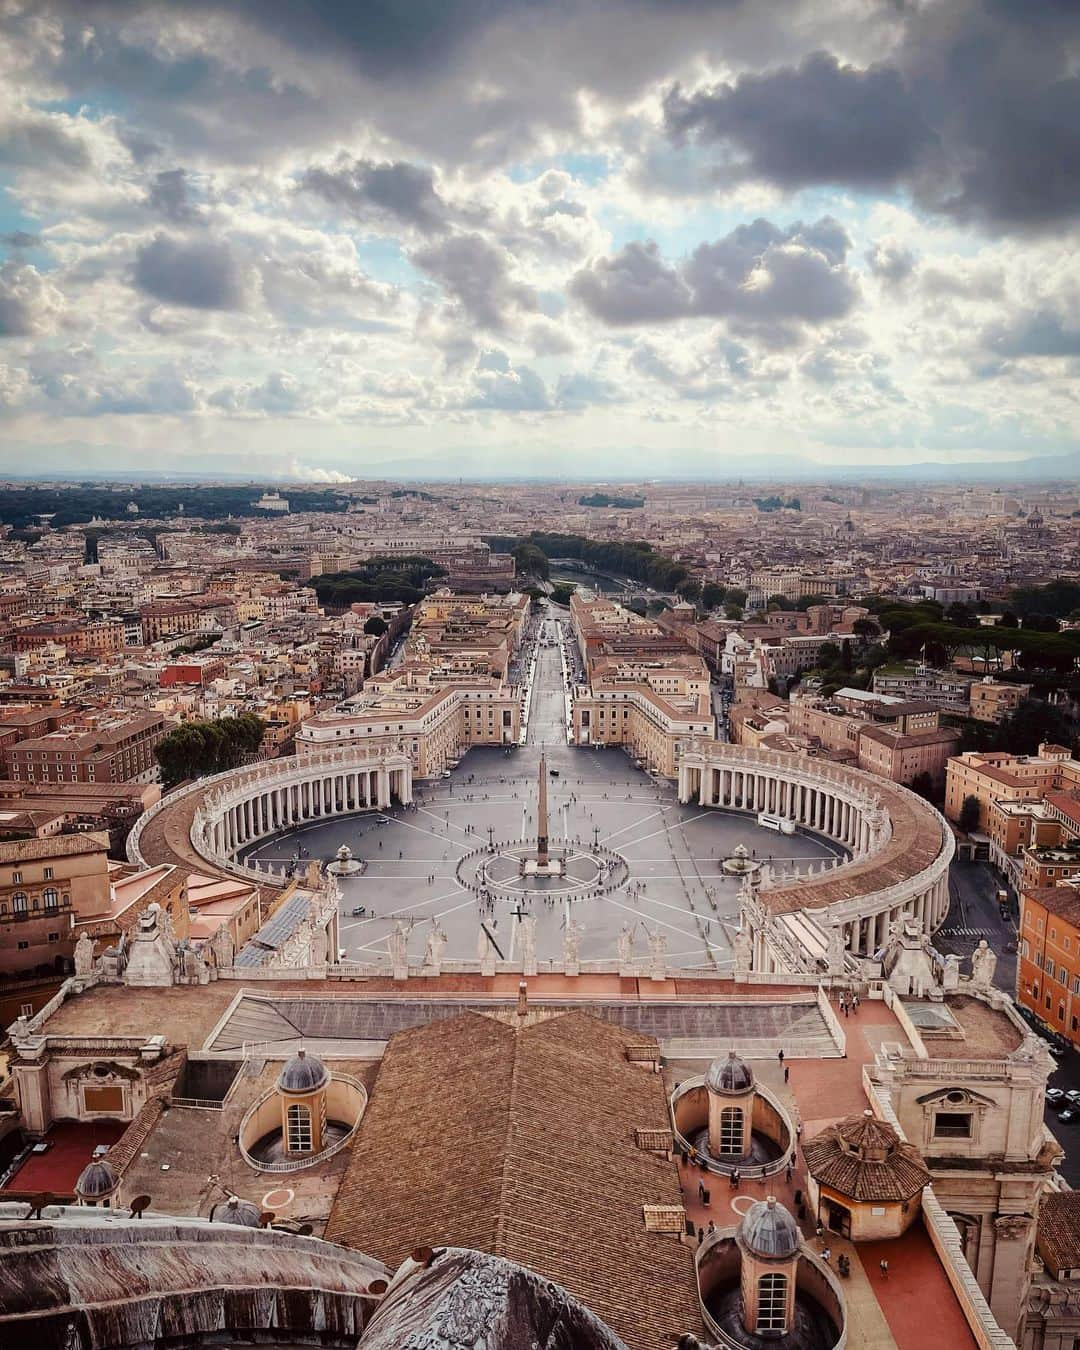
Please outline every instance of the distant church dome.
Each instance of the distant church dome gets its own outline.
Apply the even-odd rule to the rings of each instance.
[[[720,1094],[742,1094],[752,1089],[754,1085],[754,1076],[752,1070],[732,1049],[726,1060],[717,1059],[712,1062],[706,1076],[706,1085],[709,1091]]]
[[[210,1209],[209,1220],[215,1223],[228,1223],[253,1228],[260,1228],[260,1209],[255,1203],[231,1195],[226,1201],[217,1203]]]
[[[770,1196],[766,1200],[753,1202],[739,1226],[738,1235],[741,1243],[747,1251],[756,1256],[767,1258],[788,1258],[799,1252],[800,1236],[795,1220],[786,1208]]]
[[[322,1061],[300,1049],[295,1056],[286,1063],[278,1079],[277,1085],[279,1090],[286,1093],[306,1093],[314,1091],[326,1084],[331,1076]]]
[[[86,1200],[96,1200],[111,1194],[118,1186],[118,1179],[112,1165],[104,1159],[96,1159],[87,1164],[80,1174],[75,1184],[75,1191],[78,1196]]]

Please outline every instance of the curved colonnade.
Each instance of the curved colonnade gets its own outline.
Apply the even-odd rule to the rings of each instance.
[[[836,842],[851,854],[846,861],[778,871],[764,866],[746,903],[754,949],[746,965],[755,972],[804,972],[842,974],[859,958],[871,956],[884,945],[892,925],[902,919],[913,920],[928,937],[944,922],[949,906],[948,871],[955,847],[951,830],[935,808],[907,789],[859,770],[794,755],[696,739],[685,744],[678,758],[679,801],[713,808],[766,814]],[[210,777],[168,795],[140,818],[127,841],[130,861],[146,866],[169,862],[278,886],[285,885],[284,866],[247,867],[236,855],[250,844],[302,824],[413,801],[412,766],[407,753],[355,747],[272,761]]]
[[[285,758],[212,776],[168,795],[137,820],[126,847],[130,861],[149,867],[164,862],[199,864],[235,876],[279,886],[285,884],[284,866],[248,867],[237,859],[238,851],[264,838],[309,822],[372,810],[385,810],[395,803],[408,804],[412,802],[412,765],[407,753],[352,749]]]
[[[886,943],[891,925],[903,919],[914,921],[928,937],[944,920],[949,909],[948,870],[956,848],[952,832],[939,812],[911,790],[860,770],[813,760],[803,756],[697,739],[684,747],[678,763],[679,800],[708,807],[766,813],[836,842],[851,852],[850,860],[831,868],[799,874],[766,872],[757,891],[761,922],[755,925],[752,967],[755,971],[808,969],[813,958],[827,959],[830,929],[839,928],[843,951],[858,957],[869,957]]]

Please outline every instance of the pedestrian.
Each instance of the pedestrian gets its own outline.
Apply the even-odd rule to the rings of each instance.
[[[801,1120],[797,1122],[796,1129],[796,1133],[797,1139],[801,1139],[801,1135],[803,1130],[803,1125]]]
[[[827,1264],[829,1264],[831,1260],[831,1249],[827,1246],[821,1250],[821,1259]]]
[[[879,1261],[879,1266],[882,1277],[887,1277],[889,1272],[889,1265],[888,1260],[883,1258]]]
[[[785,1057],[783,1049],[781,1048],[778,1053],[778,1058],[779,1062],[783,1067]]]
[[[698,1194],[699,1202],[703,1204],[706,1202],[706,1191],[703,1180],[699,1179],[698,1184]]]
[[[786,1064],[784,1067],[784,1080],[785,1084],[788,1083],[790,1071],[788,1066]]]
[[[818,1241],[822,1239],[824,1231],[823,1223],[819,1219],[816,1225],[815,1235]]]
[[[704,1231],[703,1227],[699,1225],[697,1231],[697,1237],[699,1245],[704,1241]]]

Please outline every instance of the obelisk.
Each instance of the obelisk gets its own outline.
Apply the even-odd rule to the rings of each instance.
[[[547,786],[546,761],[542,754],[539,766],[538,824],[537,847],[537,861],[539,869],[546,869],[549,863],[548,840]]]

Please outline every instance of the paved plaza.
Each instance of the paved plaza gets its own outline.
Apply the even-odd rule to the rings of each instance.
[[[673,784],[653,781],[620,750],[568,746],[563,665],[558,642],[538,646],[526,745],[511,748],[477,747],[469,751],[449,779],[418,785],[414,806],[314,823],[265,840],[246,852],[245,857],[282,864],[299,856],[329,861],[344,843],[367,865],[361,876],[342,879],[341,945],[347,960],[368,962],[388,959],[388,936],[397,919],[408,925],[410,959],[419,963],[436,919],[448,939],[443,958],[474,961],[490,940],[503,960],[516,960],[518,916],[529,912],[536,919],[537,959],[561,963],[567,918],[581,926],[580,960],[614,960],[621,931],[631,928],[637,957],[647,954],[649,935],[661,931],[667,940],[667,961],[676,970],[726,972],[733,968],[732,939],[738,920],[738,880],[724,875],[720,866],[740,843],[759,860],[802,865],[844,855],[832,842],[802,833],[787,837],[757,826],[754,815],[678,805]],[[516,850],[536,839],[538,766],[542,752],[548,768],[549,833],[553,853],[569,848],[573,877],[547,879],[529,888],[517,884]],[[495,846],[486,899],[465,887],[475,880],[479,851]],[[599,879],[589,860],[594,854],[612,863]],[[540,633],[553,640],[557,625],[547,620]]]

